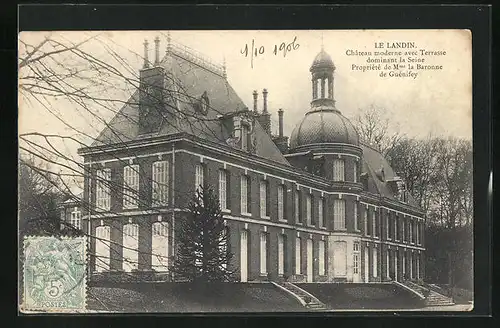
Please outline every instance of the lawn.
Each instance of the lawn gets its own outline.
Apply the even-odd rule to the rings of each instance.
[[[137,284],[131,283],[123,284],[105,285],[89,287],[86,307],[90,310],[129,312],[264,312],[305,311],[305,308],[294,299],[272,285],[268,283],[224,283],[211,285],[210,288],[204,287],[197,287],[189,283],[145,283]]]
[[[358,284],[336,283],[321,283],[319,284],[296,284],[299,286],[314,295],[332,309],[405,309],[422,307],[421,301],[412,293],[402,288],[392,284]]]

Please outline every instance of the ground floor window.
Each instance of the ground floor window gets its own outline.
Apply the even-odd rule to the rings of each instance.
[[[389,254],[389,250],[386,250],[386,277],[390,278],[390,263]]]
[[[335,276],[340,277],[345,277],[347,273],[347,243],[344,241],[336,241],[334,244],[333,260],[334,272]]]
[[[263,232],[260,236],[260,273],[263,274],[267,274],[267,233]]]
[[[301,239],[300,237],[296,237],[295,254],[295,273],[297,274],[301,274]]]
[[[373,277],[377,277],[378,275],[377,269],[378,265],[377,256],[377,248],[373,247],[372,249],[373,255]]]
[[[417,271],[416,273],[417,279],[420,279],[420,255],[417,255],[416,266],[416,271]]]
[[[353,245],[353,274],[359,274],[360,256],[360,246],[359,242],[354,242]]]
[[[95,254],[95,271],[100,272],[109,271],[110,267],[110,226],[100,226],[96,228]]]
[[[123,257],[123,263],[122,267],[125,272],[130,272],[138,269],[138,231],[139,229],[138,224],[127,224],[123,226]]]
[[[284,251],[285,247],[284,246],[284,236],[283,234],[279,234],[278,237],[278,273],[279,275],[283,275],[284,273]]]
[[[156,271],[168,271],[168,251],[169,247],[168,236],[168,222],[155,222],[152,226],[152,261],[152,269]]]
[[[319,240],[321,241],[318,241],[318,257],[319,275],[325,275],[325,243],[323,240]]]

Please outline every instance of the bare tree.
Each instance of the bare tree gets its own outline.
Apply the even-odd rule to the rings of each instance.
[[[131,63],[141,64],[147,60],[141,55],[116,43],[105,33],[82,33],[73,39],[62,33],[47,33],[41,36],[21,34],[19,41],[19,98],[21,110],[27,110],[28,106],[41,110],[42,114],[59,123],[63,128],[60,133],[45,133],[19,130],[19,150],[23,157],[32,157],[35,161],[25,162],[23,168],[29,167],[31,173],[36,171],[38,182],[33,185],[47,186],[76,200],[79,196],[74,192],[75,186],[82,186],[84,179],[87,179],[86,186],[93,180],[109,188],[110,193],[121,193],[128,190],[139,207],[148,206],[147,196],[113,181],[104,180],[95,175],[95,170],[89,171],[80,158],[67,149],[68,144],[75,148],[85,147],[97,140],[100,131],[105,128],[109,130],[116,144],[120,146],[129,157],[137,155],[136,150],[126,147],[131,137],[115,129],[108,123],[112,118],[120,113],[122,119],[138,125],[138,117],[125,115],[119,110],[124,106],[139,106],[139,93],[148,87],[141,82],[139,74],[140,66]],[[201,131],[211,134],[215,138],[219,138],[219,133],[213,130],[212,121],[220,121],[218,109],[208,106],[214,115],[202,116],[194,111],[180,110],[180,107],[190,107],[199,99],[188,93],[181,81],[172,75],[167,74],[165,86],[156,94],[150,96],[154,99],[152,111],[156,113],[163,124],[178,128],[168,117],[173,113],[179,121],[196,135]],[[88,200],[81,199],[84,217],[98,217],[113,214],[120,214],[112,209],[99,208]],[[138,173],[142,183],[151,183],[151,177],[140,167]],[[109,260],[98,254],[92,254],[95,259],[95,267],[102,267],[104,260]],[[114,245],[110,249],[110,257],[118,257],[117,246],[126,249],[128,245]],[[137,250],[140,256],[160,256],[151,252],[141,251],[140,245]],[[85,126],[80,126],[73,120],[77,116]],[[90,232],[85,235],[94,240],[100,240]],[[115,155],[118,162],[127,165],[121,158]],[[181,190],[175,189],[175,193],[180,196]],[[95,131],[89,131],[88,127],[94,127]],[[136,280],[141,278],[134,276]]]
[[[57,177],[53,174],[45,175],[38,170],[38,167],[43,170],[44,164],[39,162],[36,158],[32,157],[20,158],[19,173],[18,205],[19,207],[19,237],[21,238],[26,235],[35,234],[55,234],[59,229],[59,213],[57,209],[57,204],[62,200],[63,195],[57,187]]]
[[[356,128],[362,141],[380,151],[383,155],[403,137],[400,133],[397,125],[392,124],[386,109],[372,104],[368,108],[358,109],[358,112],[355,117],[354,122]]]

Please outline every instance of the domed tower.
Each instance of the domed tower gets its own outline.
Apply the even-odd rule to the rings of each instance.
[[[292,164],[315,174],[320,175],[332,180],[358,182],[362,151],[359,145],[359,137],[357,132],[350,120],[343,116],[336,106],[334,96],[334,76],[335,66],[331,57],[322,48],[315,58],[310,68],[312,88],[312,97],[311,106],[303,118],[296,126],[291,134],[289,155],[286,156]]]

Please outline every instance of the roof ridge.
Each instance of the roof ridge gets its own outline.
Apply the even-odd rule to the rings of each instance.
[[[160,66],[168,56],[174,55],[187,61],[195,65],[208,71],[221,77],[226,78],[224,71],[225,71],[224,65],[217,64],[211,59],[206,55],[179,42],[172,42],[165,55],[160,62]]]

